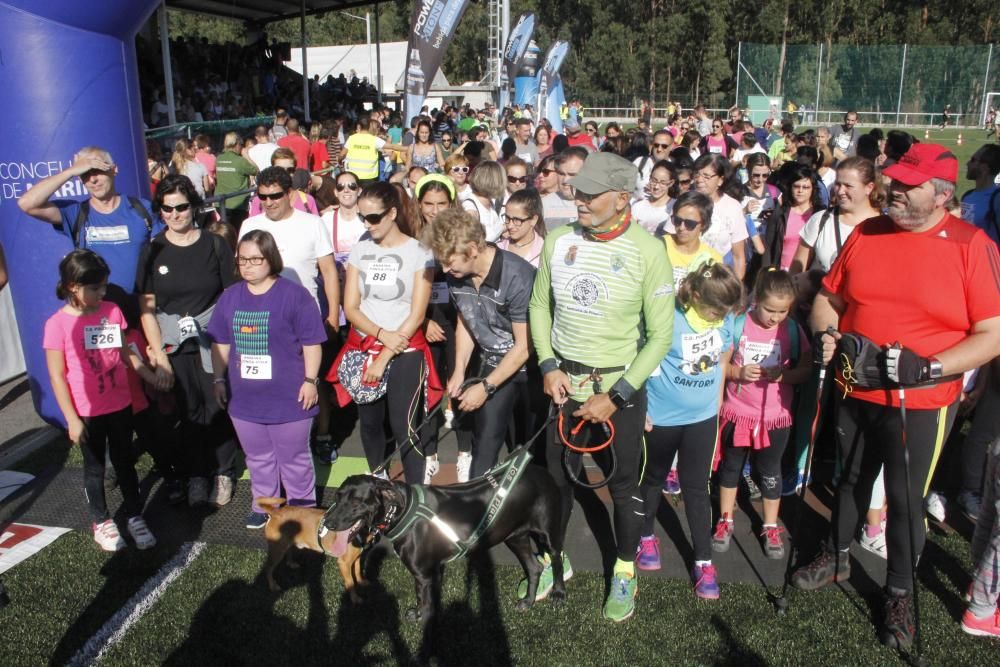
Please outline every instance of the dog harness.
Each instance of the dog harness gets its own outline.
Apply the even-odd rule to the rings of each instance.
[[[493,486],[495,490],[485,513],[475,530],[465,540],[461,539],[454,529],[437,515],[426,503],[426,492],[423,486],[419,485],[412,486],[407,498],[406,507],[397,525],[385,533],[386,537],[392,541],[398,540],[412,530],[419,521],[427,521],[436,527],[440,533],[456,547],[456,552],[444,562],[449,562],[465,556],[477,543],[488,530],[499,514],[510,492],[521,476],[531,458],[531,454],[525,446],[513,453],[505,462],[490,470],[484,475],[483,480]]]

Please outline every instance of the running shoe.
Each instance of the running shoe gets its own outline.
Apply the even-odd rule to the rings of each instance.
[[[208,503],[221,507],[227,504],[232,500],[234,484],[232,477],[222,475],[217,475],[214,479],[214,484],[208,496]]]
[[[156,540],[142,516],[134,516],[127,521],[127,528],[129,533],[135,542],[138,549],[143,550],[152,548],[157,544]]]
[[[723,553],[729,550],[733,529],[733,521],[728,517],[728,513],[724,513],[717,523],[712,538],[712,550],[718,553]]]
[[[625,573],[616,573],[612,578],[610,591],[603,609],[604,618],[616,622],[622,622],[632,616],[635,610],[635,598],[637,591],[637,577]]]
[[[459,451],[456,464],[457,480],[458,483],[464,483],[469,481],[472,461],[472,454],[469,452],[463,452]]]
[[[640,570],[651,571],[661,570],[661,563],[658,538],[654,536],[647,536],[641,538],[636,560],[637,566]]]
[[[793,572],[791,579],[792,584],[801,590],[816,590],[836,581],[847,581],[850,576],[850,566],[849,553],[845,551],[834,554],[824,547],[813,561]]]
[[[120,534],[116,524],[112,519],[108,519],[100,523],[94,523],[92,527],[95,540],[102,550],[110,552],[116,552],[126,547],[125,541]]]
[[[865,528],[862,528],[861,536],[858,542],[862,548],[878,556],[883,559],[886,559],[886,541],[884,529],[880,530],[874,537],[869,537]]]
[[[713,600],[720,598],[720,590],[717,581],[717,573],[715,567],[710,564],[700,566],[696,564],[692,570],[692,579],[695,583],[694,590],[697,598]]]
[[[763,548],[765,555],[768,559],[777,560],[783,559],[785,555],[785,549],[782,535],[786,530],[779,526],[768,526],[763,529],[761,535]]]
[[[268,520],[267,514],[254,511],[251,511],[247,517],[245,524],[245,527],[249,529],[260,529],[264,527]]]
[[[958,497],[958,502],[964,515],[971,521],[975,523],[978,519],[981,503],[981,498],[979,494],[967,491],[962,491]]]
[[[436,475],[440,467],[437,455],[435,455],[425,458],[425,471],[423,485],[430,485],[434,476]]]
[[[887,598],[884,609],[884,622],[880,637],[880,641],[886,646],[903,653],[908,653],[913,643],[915,628],[912,610],[912,594],[908,591],[887,592]]]
[[[201,477],[190,478],[188,485],[188,503],[190,507],[195,507],[203,505],[207,503],[209,493],[208,489],[209,485],[209,479]]]
[[[939,522],[944,522],[946,515],[946,500],[943,495],[935,491],[930,491],[924,501],[925,510],[927,514]]]
[[[672,469],[668,474],[663,485],[663,493],[669,495],[678,495],[681,493],[681,489],[676,469]]]
[[[316,457],[321,464],[330,465],[335,462],[338,457],[338,453],[336,449],[333,445],[332,437],[329,435],[316,435],[314,441],[314,449]]]
[[[794,471],[784,477],[782,487],[781,495],[785,497],[797,494],[801,489],[804,483],[807,485],[811,482],[811,476],[807,483],[804,472],[800,471]]]
[[[552,589],[554,584],[554,577],[550,557],[547,553],[545,556],[537,556],[538,559],[544,566],[539,578],[539,583],[536,591],[535,602],[543,600],[548,596]],[[564,583],[570,579],[573,575],[573,570],[567,555],[563,553],[563,579]],[[519,583],[517,590],[517,599],[524,599],[527,595],[528,582],[527,578],[523,578]]]
[[[1000,607],[994,613],[982,619],[975,617],[969,609],[964,613],[961,624],[961,627],[964,632],[971,635],[996,638],[1000,638]]]

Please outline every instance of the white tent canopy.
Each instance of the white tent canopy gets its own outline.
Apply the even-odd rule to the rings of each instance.
[[[382,86],[377,86],[375,79],[375,45],[362,44],[306,48],[309,77],[318,75],[321,84],[331,75],[336,78],[341,72],[349,78],[352,69],[359,79],[366,78],[384,92],[401,91],[403,87],[408,54],[406,41],[385,42],[380,45]],[[291,54],[291,60],[285,62],[286,66],[298,73],[302,73],[301,49],[294,49]],[[431,88],[450,87],[449,83],[439,69],[432,82]]]

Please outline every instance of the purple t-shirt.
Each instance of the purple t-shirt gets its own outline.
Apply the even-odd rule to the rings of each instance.
[[[319,408],[304,410],[296,398],[306,375],[302,351],[303,345],[317,345],[326,341],[326,335],[317,304],[306,289],[280,276],[265,294],[253,295],[243,281],[227,288],[219,299],[208,327],[208,334],[215,343],[230,345],[228,376],[231,392],[229,412],[232,417],[261,424],[274,424],[292,422],[315,416]]]

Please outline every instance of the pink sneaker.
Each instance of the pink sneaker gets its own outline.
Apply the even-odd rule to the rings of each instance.
[[[668,474],[663,485],[663,493],[669,495],[678,495],[681,493],[681,489],[676,469],[672,469]]]
[[[637,566],[640,570],[651,571],[661,570],[661,562],[659,549],[658,538],[654,536],[647,536],[641,538],[640,544],[636,559]]]
[[[994,614],[983,619],[978,619],[968,610],[964,613],[961,624],[961,627],[964,632],[971,635],[996,638],[1000,638],[1000,608],[998,608]]]
[[[694,592],[698,598],[712,600],[719,599],[720,595],[720,591],[716,577],[716,568],[711,564],[702,566],[695,565],[692,571],[692,578],[695,582]]]

